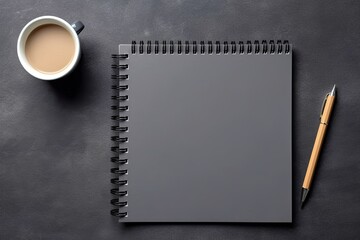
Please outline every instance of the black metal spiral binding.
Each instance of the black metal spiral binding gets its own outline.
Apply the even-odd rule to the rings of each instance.
[[[155,41],[155,54],[158,54],[159,52],[159,42],[157,41]],[[150,50],[151,48],[151,43],[150,45]]]
[[[142,54],[143,54],[144,50],[144,42],[142,41],[140,41],[139,46],[139,53]]]
[[[189,41],[185,41],[185,54],[189,54],[190,50],[190,46]]]
[[[131,45],[131,54],[144,54],[146,48],[146,53],[150,55],[153,51],[155,54],[159,54],[160,50],[162,54],[173,54],[177,51],[177,54],[198,54],[196,53],[205,54],[205,53],[212,54],[237,54],[290,54],[290,45],[287,40],[283,41],[278,40],[276,43],[273,39],[268,42],[264,40],[262,41],[254,40],[256,41],[246,41],[246,43],[240,40],[237,44],[234,40],[230,42],[226,41],[222,42],[216,41],[214,45],[212,41],[208,41],[205,45],[205,41],[196,42],[198,41],[185,41],[184,45],[181,41],[177,41],[176,46],[172,40],[168,44],[166,41],[162,41],[161,47],[158,40],[153,43],[147,40],[146,47],[144,41],[140,41],[138,45],[134,40]],[[125,69],[129,66],[125,64],[119,64],[113,67],[116,68],[121,69]],[[116,77],[119,79],[128,78],[128,75],[120,75]]]
[[[165,54],[166,54],[167,50],[167,48],[166,41],[163,41],[162,44],[162,53]]]
[[[182,42],[180,41],[178,41],[178,46],[177,44],[178,50],[178,54],[181,54],[182,52]]]
[[[216,41],[215,45],[216,43],[216,54],[220,54],[221,46],[220,42],[218,41]]]
[[[128,205],[127,201],[120,199],[127,195],[127,191],[123,187],[128,184],[128,181],[122,177],[127,174],[127,169],[124,169],[124,165],[128,163],[128,159],[126,157],[126,153],[128,152],[128,148],[123,146],[129,141],[128,137],[123,135],[124,133],[128,131],[128,127],[123,125],[128,120],[128,116],[124,115],[129,108],[130,107],[124,104],[130,98],[126,93],[129,87],[126,83],[129,77],[127,74],[121,74],[120,71],[126,71],[129,67],[125,60],[130,56],[127,54],[117,54],[111,56],[114,60],[114,64],[112,64],[112,68],[115,72],[111,77],[115,83],[111,86],[115,94],[110,98],[115,101],[111,108],[115,114],[110,118],[117,124],[110,127],[115,135],[110,138],[116,144],[111,149],[115,156],[111,157],[111,161],[118,167],[111,168],[111,173],[117,176],[111,179],[111,183],[117,187],[112,189],[111,188],[111,193],[117,197],[111,200],[111,202],[116,208],[111,211],[111,215],[122,218],[127,216],[127,212],[122,210]],[[151,42],[147,41],[146,51],[149,55],[151,52]],[[144,42],[140,42],[139,51],[143,53],[144,49]],[[134,41],[131,47],[131,52],[135,54],[136,48]]]
[[[205,45],[204,41],[201,41],[200,44],[200,53],[203,54],[205,53]]]
[[[259,41],[255,40],[257,41],[254,41],[254,52],[255,54],[259,54],[260,50],[260,46]]]
[[[196,54],[197,52],[197,42],[195,41],[193,41],[192,46],[193,50],[193,54]]]
[[[213,48],[212,41],[208,41],[208,53],[211,54],[213,53]]]
[[[223,50],[224,54],[227,54],[229,50],[228,42],[226,40],[223,44],[224,46]]]
[[[261,53],[266,54],[268,50],[268,45],[266,41],[264,39],[262,42],[263,50],[263,52]]]
[[[239,54],[244,54],[244,48],[245,50],[244,43],[241,41],[239,41],[238,45],[239,43]]]
[[[231,41],[231,53],[234,54],[236,53],[236,42],[235,41]]]
[[[174,54],[174,42],[172,41],[170,41],[170,54]]]
[[[151,52],[151,41],[148,41],[147,44],[147,54],[150,54]]]
[[[247,54],[251,54],[252,52],[252,48],[253,50],[251,41],[247,41],[246,45],[247,43]]]
[[[274,40],[272,40],[269,42],[270,46],[270,54],[276,53],[275,52],[275,44]]]

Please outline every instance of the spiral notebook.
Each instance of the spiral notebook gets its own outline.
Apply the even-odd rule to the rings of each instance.
[[[118,217],[120,222],[292,222],[292,47],[287,41],[221,42],[145,42],[141,41],[128,44],[120,44],[119,53],[114,55],[113,96],[113,154],[112,182],[115,186],[110,192],[115,196],[110,202],[115,206],[111,214]]]

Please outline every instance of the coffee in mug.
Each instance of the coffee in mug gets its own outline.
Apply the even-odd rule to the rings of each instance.
[[[20,34],[18,42],[18,53],[19,59],[25,69],[33,76],[45,80],[54,80],[66,75],[74,68],[78,61],[80,56],[80,47],[79,40],[77,35],[84,27],[81,22],[77,22],[71,25],[59,18],[51,16],[46,16],[35,19],[26,25]]]
[[[31,32],[26,41],[25,46],[25,54],[28,61],[31,66],[35,69],[44,73],[53,73],[58,72],[62,70],[70,63],[74,56],[75,49],[75,45],[74,41],[72,37],[68,31],[62,27],[54,24],[48,24],[37,27],[34,31]]]

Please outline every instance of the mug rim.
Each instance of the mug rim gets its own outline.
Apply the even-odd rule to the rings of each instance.
[[[18,38],[17,45],[17,52],[19,60],[23,67],[28,73],[36,78],[43,80],[55,80],[60,78],[66,75],[73,70],[77,63],[79,59],[80,53],[80,42],[77,34],[73,27],[66,21],[58,17],[54,16],[41,16],[32,20],[25,25],[21,31]],[[58,72],[49,74],[44,73],[37,70],[31,66],[27,59],[25,52],[25,45],[27,38],[30,34],[32,32],[38,27],[50,23],[56,24],[67,30],[71,35],[75,44],[75,50],[74,55],[70,63],[63,69]],[[34,28],[29,31],[29,28],[34,27],[32,26],[36,25]],[[44,22],[49,19],[52,22]]]

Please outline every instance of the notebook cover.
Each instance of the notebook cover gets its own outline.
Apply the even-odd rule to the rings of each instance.
[[[171,45],[134,44],[119,44],[119,54],[128,54],[128,58],[119,58],[119,75],[127,78],[116,80],[119,85],[125,85],[129,87],[119,91],[119,96],[128,96],[119,103],[129,109],[118,114],[129,119],[120,122],[118,126],[126,126],[129,130],[118,134],[127,141],[119,144],[119,148],[127,151],[119,153],[119,159],[127,159],[126,164],[119,164],[118,169],[128,170],[126,173],[118,175],[116,179],[125,180],[126,184],[114,189],[121,193],[114,201],[122,204],[116,211],[123,213],[120,222],[292,222],[292,216],[292,51],[290,45],[281,43],[262,44],[254,43],[229,46],[225,44],[210,45],[188,44]]]

